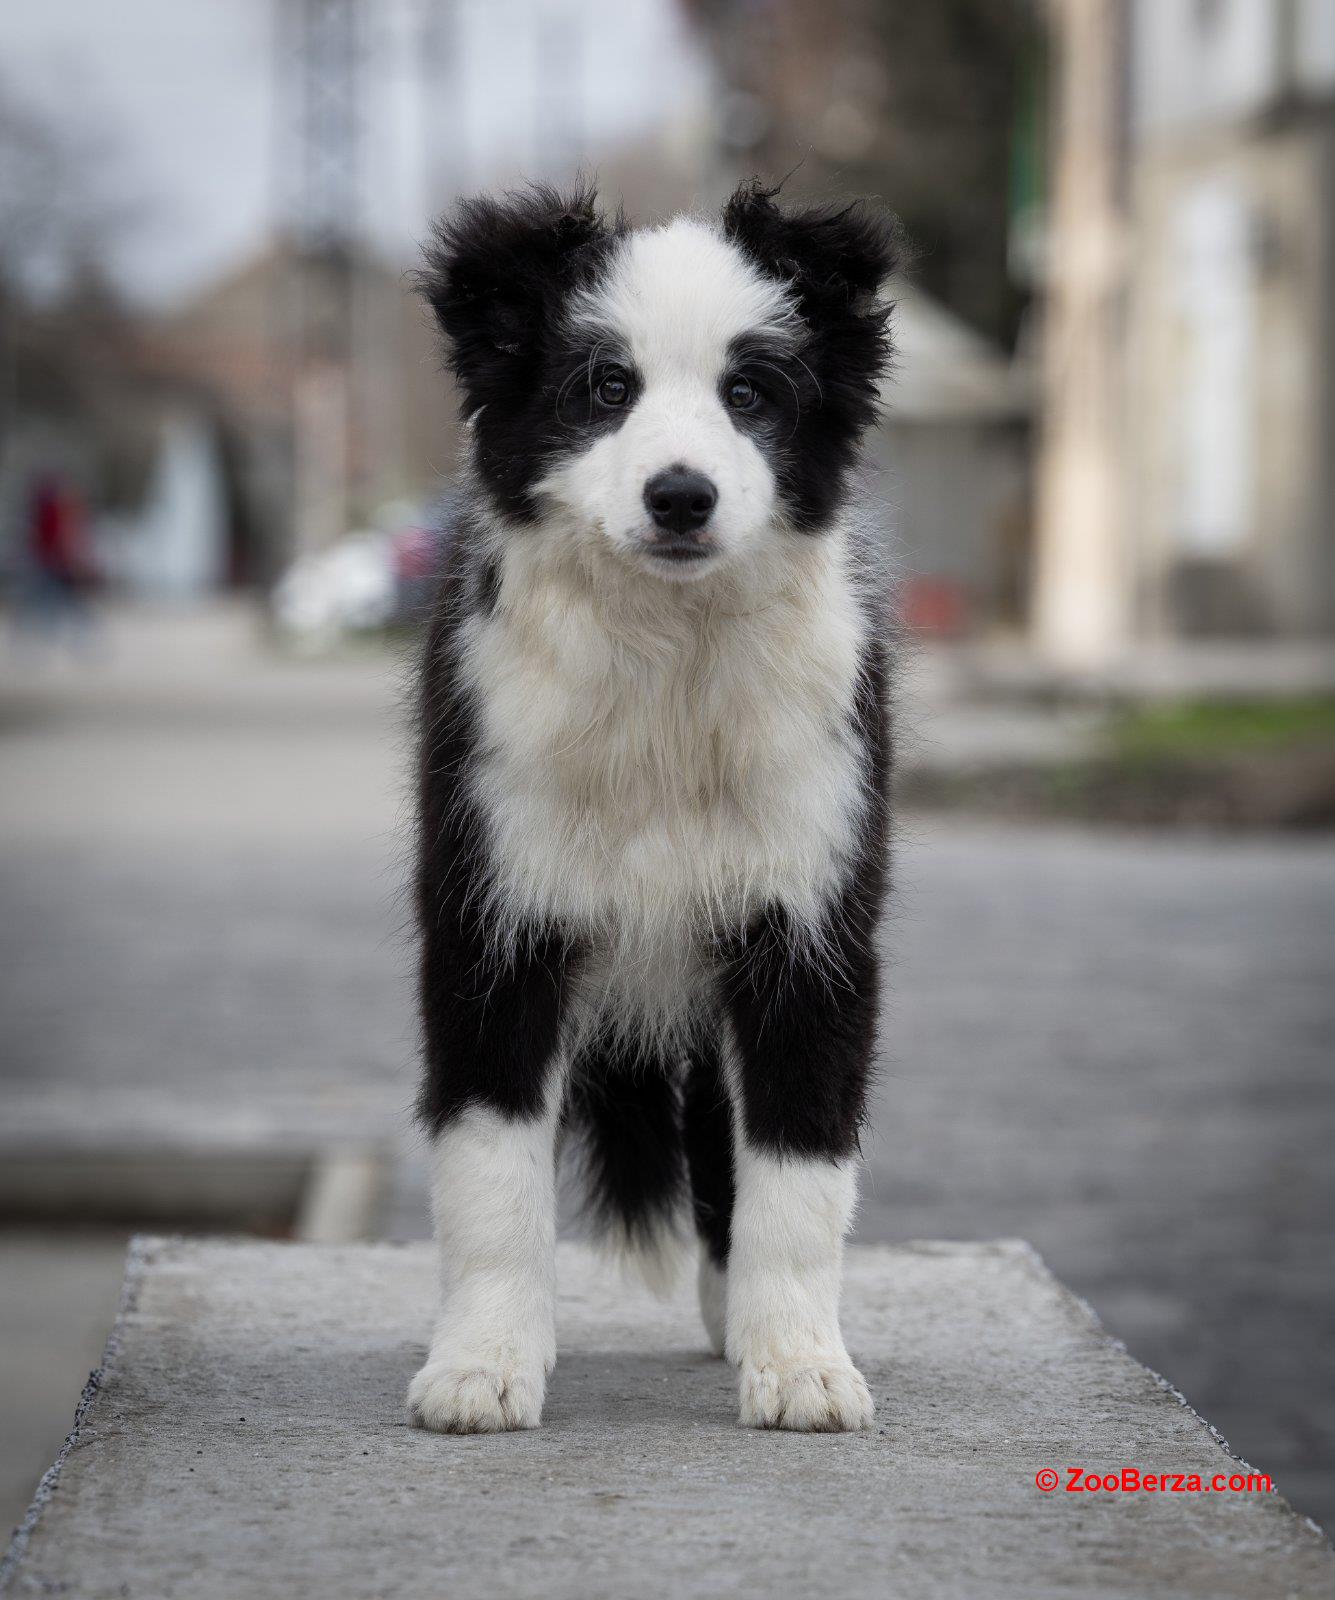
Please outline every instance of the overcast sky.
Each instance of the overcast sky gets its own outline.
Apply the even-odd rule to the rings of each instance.
[[[185,295],[249,254],[268,233],[282,197],[273,162],[280,128],[274,93],[274,0],[9,0],[0,6],[0,79],[28,105],[65,124],[106,154],[105,182],[142,206],[143,218],[118,245],[112,270],[139,299],[162,302]],[[663,120],[692,114],[705,98],[706,70],[671,0],[463,0],[444,15],[463,70],[428,84],[424,74],[421,23],[426,5],[442,10],[442,0],[368,0],[361,208],[367,231],[395,256],[407,253],[452,173],[472,184],[546,170],[654,130]]]

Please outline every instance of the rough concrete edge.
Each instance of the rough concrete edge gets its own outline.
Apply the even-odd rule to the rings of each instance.
[[[56,1491],[65,1462],[77,1444],[85,1422],[113,1369],[121,1348],[124,1323],[136,1306],[150,1256],[154,1250],[172,1241],[161,1236],[137,1235],[132,1237],[127,1248],[125,1272],[116,1314],[98,1367],[91,1371],[79,1398],[71,1427],[54,1461],[41,1477],[25,1516],[12,1535],[0,1565],[0,1592],[8,1591],[18,1574],[30,1542],[43,1513]]]
[[[1027,1239],[1011,1238],[991,1241],[998,1251],[1022,1260],[1087,1322],[1091,1331],[1108,1348],[1122,1355],[1193,1419],[1230,1460],[1252,1473],[1263,1472],[1236,1452],[1217,1427],[1199,1413],[1172,1382],[1131,1353],[1123,1340],[1107,1330],[1092,1304],[1067,1285],[1048,1265],[1036,1248]],[[1275,1487],[1268,1502],[1280,1506],[1287,1514],[1317,1537],[1327,1552],[1335,1554],[1330,1536],[1310,1515],[1298,1512]]]

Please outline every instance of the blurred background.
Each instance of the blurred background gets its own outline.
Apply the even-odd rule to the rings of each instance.
[[[459,431],[432,334],[406,280],[432,216],[461,192],[590,170],[637,221],[717,204],[742,176],[784,177],[793,198],[874,194],[902,215],[916,249],[895,313],[899,356],[869,483],[895,553],[903,641],[901,806],[882,1071],[859,1231],[864,1238],[1022,1236],[1304,1512],[1335,1520],[1335,1084],[1335,5],[1322,0],[128,0],[47,0],[0,16],[0,1515],[14,1522],[59,1444],[114,1315],[125,1240],[134,1228],[243,1230],[312,1239],[426,1235],[423,1149],[410,1121],[416,1044],[404,899],[405,669],[437,563],[433,515],[459,464]]]

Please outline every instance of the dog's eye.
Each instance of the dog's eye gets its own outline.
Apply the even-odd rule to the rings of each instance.
[[[600,403],[609,407],[619,407],[625,405],[629,397],[630,389],[629,384],[624,374],[618,371],[613,371],[604,375],[597,386],[596,394]]]
[[[729,379],[726,391],[727,404],[733,409],[748,410],[755,406],[759,399],[759,393],[749,379],[739,375]]]

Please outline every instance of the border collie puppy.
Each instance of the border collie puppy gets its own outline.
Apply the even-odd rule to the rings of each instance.
[[[581,1140],[592,1207],[614,1239],[661,1265],[694,1217],[701,1309],[710,1344],[739,1368],[742,1423],[806,1431],[863,1428],[873,1405],[839,1331],[842,1242],[854,1209],[858,1137],[874,1047],[878,986],[875,937],[887,833],[886,597],[850,481],[889,351],[882,286],[894,263],[896,227],[866,207],[789,211],[751,182],[712,220],[683,219],[638,231],[598,214],[592,193],[546,190],[466,201],[437,228],[422,278],[462,393],[472,460],[422,667],[417,895],[426,1064],[419,1113],[430,1136],[443,1309],[407,1402],[412,1422],[448,1433],[536,1427],[554,1360],[555,1161],[565,1132]]]

